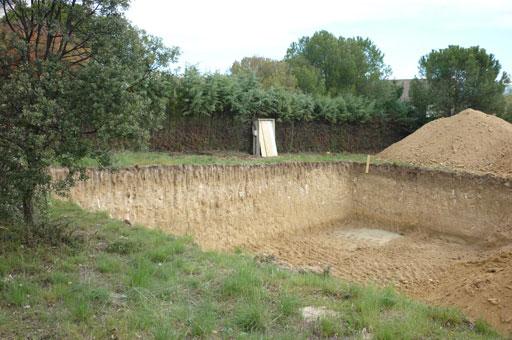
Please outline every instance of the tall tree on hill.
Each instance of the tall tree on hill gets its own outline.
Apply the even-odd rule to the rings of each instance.
[[[2,39],[0,46],[0,174],[0,215],[22,215],[27,225],[36,225],[35,208],[51,190],[60,190],[72,185],[77,173],[85,174],[79,162],[85,157],[97,158],[103,165],[108,163],[108,153],[113,141],[121,139],[140,143],[147,139],[149,129],[159,122],[164,111],[165,99],[163,95],[167,90],[166,76],[158,71],[176,59],[179,50],[165,48],[160,41],[130,26],[123,16],[129,0],[54,0],[42,1],[0,0],[3,16],[0,20]],[[59,164],[69,169],[69,177],[55,184],[47,172],[51,164]]]
[[[435,50],[421,58],[419,62],[419,74],[425,80],[415,80],[411,86],[412,102],[416,109],[426,114],[427,110],[432,116],[449,116],[467,108],[479,109],[486,112],[500,114],[504,112],[505,108],[503,93],[509,78],[505,72],[501,73],[501,65],[493,54],[488,54],[486,50],[477,46],[468,48],[453,45],[445,49]]]

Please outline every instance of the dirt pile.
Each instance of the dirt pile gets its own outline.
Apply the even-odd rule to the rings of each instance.
[[[386,160],[393,160],[421,166],[446,167],[472,171],[491,173],[503,176],[512,176],[512,124],[494,116],[476,110],[468,109],[448,118],[441,118],[428,123],[412,134],[382,151],[377,157]]]

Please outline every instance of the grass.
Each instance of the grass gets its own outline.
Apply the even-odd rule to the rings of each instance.
[[[282,154],[277,157],[266,158],[256,157],[241,153],[216,153],[208,155],[186,154],[172,154],[161,152],[141,152],[125,151],[116,153],[112,155],[112,167],[116,168],[120,167],[157,165],[210,165],[214,164],[221,165],[235,165],[266,164],[295,162],[316,162],[345,161],[366,162],[366,155],[360,154],[338,153],[304,153]],[[83,165],[89,167],[95,167],[99,165],[95,160],[89,159],[84,159]]]
[[[246,165],[269,164],[303,162],[301,163],[346,161],[360,163],[366,163],[367,158],[367,154],[353,153],[290,153],[280,154],[276,157],[265,158],[257,157],[248,154],[237,152],[213,152],[210,154],[174,154],[162,152],[146,151],[123,151],[112,154],[112,164],[108,167],[114,169],[119,168],[137,166],[146,166],[159,165],[163,166],[180,165]],[[391,164],[402,167],[427,169],[453,173],[461,170],[439,165],[422,166],[400,161],[376,159],[373,155],[371,159],[371,164]],[[81,164],[86,167],[99,167],[98,161],[86,157]],[[470,172],[481,175],[486,174],[477,171],[463,170],[465,172]]]
[[[344,337],[359,338],[368,333],[376,339],[411,339],[426,338],[483,339],[500,337],[491,327],[481,320],[471,323],[457,310],[427,306],[404,297],[393,290],[349,284],[332,277],[310,273],[294,273],[269,263],[258,262],[251,256],[242,252],[235,254],[200,251],[189,238],[179,238],[137,226],[129,226],[102,213],[87,213],[71,203],[53,201],[51,209],[52,219],[67,220],[75,230],[74,239],[57,246],[42,244],[32,247],[25,246],[12,228],[0,228],[0,338],[73,338],[166,339],[191,337],[208,338],[273,338],[296,339]],[[324,306],[336,313],[312,322],[304,322],[299,309],[306,306]]]
[[[252,156],[248,154],[237,152],[213,152],[210,154],[173,154],[162,152],[123,151],[112,154],[112,163],[109,168],[119,168],[137,166],[143,166],[160,165],[164,166],[179,165],[246,165],[287,163],[300,162],[306,163],[310,162],[327,162],[346,161],[360,163],[366,163],[367,158],[367,154],[351,153],[289,153],[281,154],[276,157],[264,158]],[[460,169],[439,165],[432,165],[426,166],[393,160],[385,160],[377,159],[373,155],[371,159],[371,164],[390,164],[406,168],[418,168],[428,170],[434,170],[451,173],[460,172],[472,173],[478,175],[488,175],[488,173],[464,169]],[[87,158],[80,163],[86,167],[98,167],[98,161]]]

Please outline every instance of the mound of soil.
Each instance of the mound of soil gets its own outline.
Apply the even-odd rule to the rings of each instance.
[[[425,125],[409,136],[387,148],[376,156],[380,159],[399,161],[420,166],[456,168],[461,170],[491,173],[503,176],[512,176],[512,124],[505,121],[495,116],[489,115],[479,111],[467,109],[451,117],[437,119]]]

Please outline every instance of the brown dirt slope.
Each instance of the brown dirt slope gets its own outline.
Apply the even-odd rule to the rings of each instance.
[[[400,291],[410,296],[432,304],[460,308],[471,320],[484,319],[504,334],[512,334],[512,245],[501,248],[489,248],[478,246],[457,238],[438,235],[429,235],[419,231],[401,233],[400,237],[391,239],[386,237],[384,230],[373,229],[375,225],[365,221],[350,221],[345,224],[325,230],[312,231],[306,234],[287,235],[277,238],[261,240],[259,244],[252,245],[248,248],[264,258],[275,258],[277,262],[295,269],[323,273],[327,270],[332,274],[346,280],[365,284],[372,283],[381,286],[394,286]],[[368,236],[369,230],[380,231]],[[361,228],[366,225],[371,229]]]
[[[387,148],[376,156],[381,159],[400,161],[420,166],[457,168],[461,170],[491,173],[503,176],[512,176],[512,124],[494,116],[476,110],[468,109],[448,118],[441,118],[428,123],[409,136]]]
[[[482,317],[503,332],[512,334],[512,248],[502,250],[479,261],[461,262],[451,267],[449,271],[439,278],[436,285],[417,285],[410,294],[432,303],[442,305],[454,305],[460,307],[467,315],[475,317]]]

